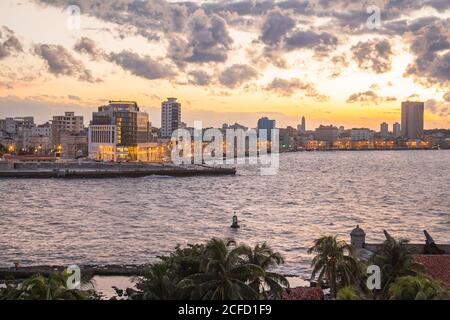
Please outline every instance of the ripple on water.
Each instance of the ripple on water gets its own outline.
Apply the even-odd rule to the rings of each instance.
[[[226,237],[253,244],[266,241],[275,249],[285,254],[286,264],[280,270],[287,273],[305,275],[310,272],[311,257],[305,252],[314,239],[324,234],[336,234],[347,240],[349,232],[357,223],[367,231],[367,241],[381,241],[383,237],[382,229],[388,229],[392,235],[408,238],[416,242],[423,242],[422,230],[427,229],[438,242],[450,242],[449,234],[450,216],[449,171],[450,151],[422,152],[398,152],[293,153],[281,155],[279,174],[272,177],[259,176],[259,170],[249,167],[239,171],[237,177],[204,177],[176,178],[154,176],[136,179],[98,180],[0,180],[0,265],[11,265],[15,260],[25,264],[107,263],[147,263],[162,254],[166,254],[178,244],[184,245],[208,240],[212,237]],[[241,230],[230,230],[229,226],[234,210],[239,215]]]

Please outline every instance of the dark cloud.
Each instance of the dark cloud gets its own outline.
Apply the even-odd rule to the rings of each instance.
[[[48,67],[49,72],[56,76],[76,76],[80,81],[93,82],[98,82],[99,80],[94,79],[90,70],[85,67],[82,62],[76,59],[71,55],[67,49],[60,45],[38,44],[34,46],[34,53],[45,61]]]
[[[432,113],[442,117],[446,117],[450,116],[450,104],[447,102],[438,101],[434,99],[430,99],[425,102],[425,109]]]
[[[189,83],[199,86],[206,86],[210,84],[212,79],[212,78],[207,72],[200,70],[196,71],[192,71],[188,73]]]
[[[41,4],[61,7],[66,8],[70,5],[78,5],[82,13],[96,17],[100,19],[120,25],[123,27],[128,26],[134,26],[138,34],[140,34],[145,37],[149,36],[152,41],[156,33],[149,30],[164,32],[183,32],[184,30],[189,12],[199,7],[192,3],[177,4],[162,0],[141,1],[137,0],[112,0],[108,1],[88,0],[33,0]]]
[[[12,30],[5,26],[3,26],[0,30],[0,60],[4,58],[8,57],[14,54],[14,53],[18,53],[23,52],[23,48],[22,45]]]
[[[310,31],[298,31],[293,34],[286,39],[286,48],[289,50],[293,50],[302,48],[313,49],[317,52],[326,52],[332,50],[337,47],[338,39],[329,33],[325,32],[319,33],[309,30]]]
[[[108,59],[111,62],[113,62],[134,75],[147,79],[153,80],[154,79],[165,79],[172,78],[175,74],[173,70],[166,64],[162,61],[158,61],[154,59],[149,56],[141,56],[136,53],[129,51],[125,50],[119,53],[113,53],[109,54]]]
[[[289,97],[293,95],[298,92],[304,92],[305,96],[313,98],[317,101],[322,102],[326,101],[329,99],[327,96],[319,94],[313,84],[306,82],[304,82],[297,78],[286,79],[278,78],[274,78],[264,89],[267,91],[271,91],[276,93],[281,96],[285,96]]]
[[[219,79],[220,84],[230,88],[235,88],[250,80],[257,78],[259,75],[257,71],[252,67],[248,65],[242,64],[235,64],[230,67],[226,69],[220,74]]]
[[[279,44],[286,34],[294,28],[296,24],[294,20],[290,17],[283,14],[280,10],[276,10],[269,13],[265,19],[262,28],[262,33],[261,38],[262,42],[266,44],[271,46]]]
[[[431,85],[435,84],[439,85],[448,86],[450,79],[450,52],[448,51],[450,48],[450,18],[446,21],[442,21],[422,28],[416,33],[411,35],[412,39],[410,50],[416,57],[413,63],[408,66],[405,75],[414,77],[417,81],[427,85]]]
[[[225,20],[217,15],[208,15],[202,10],[198,10],[191,15],[188,25],[189,30],[187,39],[180,35],[172,36],[168,50],[171,58],[177,65],[182,66],[189,62],[194,63],[225,62],[228,56],[228,52],[231,48],[233,41],[229,34]]]
[[[99,48],[98,47],[95,41],[91,39],[86,37],[83,37],[79,40],[78,40],[74,47],[74,50],[79,53],[83,54],[87,54],[92,60],[100,60],[100,59],[105,57],[105,54],[103,50]]]
[[[372,71],[378,74],[387,72],[391,70],[393,52],[389,41],[385,39],[382,40],[378,39],[370,40],[366,42],[360,42],[356,45],[351,48],[353,58],[357,63],[360,69],[368,71]]]
[[[369,104],[373,104],[378,105],[382,103],[388,102],[392,102],[398,100],[394,97],[384,97],[380,96],[376,93],[373,91],[365,91],[367,92],[362,92],[353,94],[348,98],[346,102],[349,103],[359,103],[368,105]]]

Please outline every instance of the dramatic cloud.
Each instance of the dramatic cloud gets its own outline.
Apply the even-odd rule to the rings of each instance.
[[[352,54],[353,59],[357,62],[358,66],[363,70],[370,71],[370,70],[378,74],[387,72],[391,70],[392,58],[393,53],[391,47],[391,45],[387,39],[381,40],[380,39],[364,42],[360,42],[356,45],[351,48]]]
[[[144,56],[142,57],[131,51],[127,51],[125,50],[119,53],[112,53],[108,56],[109,61],[113,62],[132,73],[132,74],[143,78],[152,80],[155,79],[163,79],[172,78],[175,74],[169,66],[162,61],[158,61],[148,56]]]
[[[187,40],[181,35],[173,35],[168,49],[169,55],[178,66],[183,66],[187,63],[225,62],[228,56],[228,52],[231,48],[233,41],[229,34],[225,20],[217,15],[213,14],[212,16],[206,15],[203,10],[198,10],[192,14],[188,25],[189,31],[187,32],[189,35]]]
[[[286,39],[286,45],[287,49],[292,50],[304,48],[316,50],[314,51],[318,52],[327,52],[336,48],[338,42],[337,38],[329,33],[325,32],[319,33],[312,31],[298,31]]]
[[[105,54],[103,50],[97,47],[97,44],[92,39],[85,37],[83,37],[75,44],[74,49],[75,51],[82,54],[86,54],[93,60],[99,60],[105,56]]]
[[[4,58],[8,57],[15,53],[23,52],[23,49],[21,44],[17,37],[15,35],[13,31],[8,28],[4,26],[4,27],[0,28],[0,60]]]
[[[425,102],[425,109],[432,113],[442,117],[449,117],[450,115],[450,103],[438,101],[434,99],[430,99]]]
[[[415,77],[417,81],[427,85],[431,85],[436,84],[442,86],[448,86],[450,82],[450,19],[446,21],[427,26],[421,29],[413,35],[413,40],[411,44],[411,51],[416,57],[415,61],[409,65],[405,73],[406,76],[411,76]]]
[[[44,60],[48,67],[49,72],[56,76],[76,76],[80,81],[93,82],[99,82],[92,75],[91,71],[86,68],[81,61],[77,60],[71,55],[67,49],[60,45],[38,44],[34,46],[34,53]]]
[[[257,78],[259,74],[254,68],[248,65],[242,64],[235,64],[230,67],[226,69],[220,74],[219,78],[219,82],[223,85],[230,88],[235,88],[250,80]]]
[[[264,88],[266,91],[270,91],[275,92],[281,96],[289,97],[293,95],[297,92],[305,92],[305,96],[313,98],[317,101],[322,102],[327,101],[328,97],[324,95],[319,94],[313,84],[306,82],[302,82],[299,78],[284,79],[280,78],[276,78]]]
[[[208,73],[204,71],[199,70],[197,71],[193,71],[188,73],[189,81],[189,83],[199,86],[206,86],[210,84],[212,79],[212,78]]]
[[[262,42],[266,44],[271,46],[278,45],[287,33],[294,28],[296,24],[294,20],[290,17],[286,15],[282,14],[280,10],[277,10],[270,13],[266,18],[262,27],[262,33],[261,38]]]
[[[393,102],[397,100],[395,97],[386,97],[378,96],[378,94],[373,91],[367,91],[365,92],[357,93],[353,94],[348,98],[346,102],[349,103],[359,103],[364,105],[373,104],[378,105],[382,103],[389,102]]]

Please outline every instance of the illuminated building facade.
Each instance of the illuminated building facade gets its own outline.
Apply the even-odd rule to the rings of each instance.
[[[108,105],[99,107],[97,112],[93,112],[93,119],[89,128],[89,157],[93,159],[105,161],[139,161],[146,162],[157,161],[160,157],[156,154],[160,151],[157,144],[152,142],[149,119],[148,114],[140,110],[136,102],[126,101],[110,101]]]

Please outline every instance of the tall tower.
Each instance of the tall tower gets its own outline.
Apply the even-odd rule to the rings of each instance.
[[[401,127],[403,136],[409,139],[419,139],[423,137],[424,125],[424,102],[402,102],[402,120]]]
[[[177,102],[177,98],[169,98],[162,103],[161,116],[161,138],[170,138],[175,130],[179,129],[181,125],[181,103]]]
[[[380,134],[382,138],[386,138],[388,137],[388,133],[389,127],[387,123],[385,122],[383,122],[380,126]]]
[[[401,126],[397,121],[393,126],[393,133],[396,138],[400,137],[401,135]]]
[[[305,133],[306,131],[306,120],[304,116],[303,116],[301,120],[301,124],[298,125],[297,130],[301,133]]]

